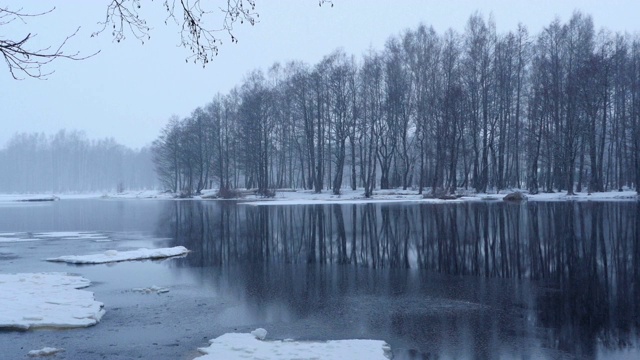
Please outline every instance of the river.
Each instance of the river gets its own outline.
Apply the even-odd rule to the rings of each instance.
[[[271,339],[315,340],[365,338],[385,340],[391,345],[395,359],[490,359],[497,358],[610,359],[639,359],[640,285],[640,203],[634,201],[604,202],[533,202],[516,204],[494,201],[442,204],[395,203],[255,206],[222,201],[115,200],[61,200],[50,203],[0,206],[0,233],[20,233],[88,231],[106,238],[99,241],[58,236],[28,243],[0,243],[0,272],[66,271],[81,274],[95,283],[87,289],[95,292],[96,299],[105,303],[106,313],[101,322],[92,328],[57,331],[0,332],[0,347],[14,358],[23,358],[28,350],[49,346],[66,348],[56,358],[115,359],[147,358],[192,359],[208,340],[227,332],[266,328]],[[73,266],[42,261],[45,257],[102,252],[109,249],[170,246],[183,245],[193,251],[184,258],[87,266]],[[167,294],[139,294],[132,288],[160,285],[171,289]]]

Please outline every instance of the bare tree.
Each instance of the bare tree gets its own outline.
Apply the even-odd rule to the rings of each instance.
[[[385,50],[385,67],[387,83],[387,105],[388,113],[387,118],[395,124],[389,127],[392,129],[391,134],[394,138],[394,142],[397,150],[396,157],[396,168],[394,172],[398,175],[392,185],[396,186],[401,185],[405,190],[408,188],[411,174],[413,169],[413,163],[410,151],[413,146],[414,135],[411,128],[414,109],[412,98],[413,82],[408,64],[406,50],[397,38],[392,38],[386,43]]]
[[[411,80],[411,89],[410,99],[415,130],[413,135],[418,159],[409,158],[403,155],[405,161],[409,160],[413,165],[418,160],[418,190],[421,195],[426,182],[426,168],[427,156],[433,152],[430,148],[432,137],[430,133],[434,129],[434,124],[439,113],[437,106],[441,104],[440,95],[442,91],[440,78],[441,68],[439,64],[442,55],[441,46],[441,40],[432,27],[428,28],[421,24],[415,31],[410,31],[405,34],[403,40],[403,47],[406,54],[406,61]],[[437,142],[442,137],[435,137]]]
[[[464,76],[469,94],[471,111],[469,135],[473,150],[473,187],[480,192],[486,192],[489,180],[488,174],[489,170],[488,155],[492,133],[489,128],[490,122],[494,119],[492,78],[491,69],[493,65],[492,54],[494,50],[495,34],[495,25],[491,19],[486,22],[480,14],[473,14],[468,21],[465,36],[465,45]]]
[[[436,68],[442,69],[442,86],[444,91],[443,98],[441,102],[441,120],[437,123],[441,126],[435,127],[441,132],[434,135],[442,138],[448,148],[446,153],[448,161],[448,182],[447,189],[450,194],[455,194],[458,183],[458,163],[460,150],[465,126],[463,109],[465,98],[461,80],[459,59],[461,51],[458,42],[458,36],[451,31],[445,36],[441,62],[441,66]],[[445,151],[441,151],[444,157]]]
[[[371,53],[365,56],[363,65],[359,74],[360,88],[362,92],[361,101],[362,101],[361,108],[362,115],[359,123],[359,153],[361,178],[364,188],[366,198],[371,196],[375,187],[375,178],[377,171],[377,155],[380,144],[380,137],[379,124],[382,120],[383,115],[384,99],[383,60],[381,56],[375,53]]]
[[[350,130],[353,119],[351,103],[353,87],[350,86],[355,76],[355,72],[353,62],[349,60],[343,51],[339,50],[330,55],[327,59],[329,66],[329,74],[328,78],[329,86],[328,92],[331,99],[331,111],[333,116],[332,131],[336,147],[334,151],[335,161],[335,173],[332,184],[332,190],[334,195],[339,195],[343,179],[343,174],[346,156],[346,141],[350,134]]]

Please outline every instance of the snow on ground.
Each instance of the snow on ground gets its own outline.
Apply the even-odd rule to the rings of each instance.
[[[137,260],[156,259],[178,256],[187,254],[190,251],[182,245],[170,248],[163,248],[151,249],[141,248],[137,250],[126,251],[108,250],[101,254],[81,255],[72,255],[62,256],[55,258],[48,258],[47,261],[58,262],[64,262],[76,264],[98,264],[116,262]]]
[[[405,202],[417,202],[440,203],[444,203],[444,200],[432,199],[427,200],[423,199],[400,198],[392,199],[356,199],[358,198],[350,199],[323,199],[320,198],[316,199],[299,199],[277,200],[265,200],[245,201],[239,204],[246,205],[259,206],[268,205],[303,205],[326,204],[353,204],[376,203]]]
[[[265,198],[253,195],[247,196],[241,199],[241,204],[254,205],[298,205],[339,203],[340,204],[374,203],[387,202],[418,202],[441,203],[446,200],[434,199],[424,199],[422,195],[418,194],[416,190],[403,190],[399,189],[387,190],[375,190],[371,198],[365,198],[363,189],[357,190],[343,189],[340,195],[334,195],[328,190],[318,194],[311,190],[302,190],[276,191],[274,198]]]
[[[565,200],[574,201],[616,201],[623,200],[621,201],[639,200],[640,198],[635,191],[613,191],[609,192],[601,192],[595,193],[581,192],[574,195],[566,195],[566,192],[556,193],[541,193],[533,195],[527,195],[529,200],[540,201],[567,201]]]
[[[238,199],[244,204],[259,205],[286,205],[338,203],[343,204],[362,203],[395,202],[447,203],[452,202],[501,200],[507,194],[514,191],[521,191],[527,195],[529,201],[617,201],[622,200],[627,201],[640,199],[636,192],[628,189],[622,192],[614,191],[590,194],[586,192],[581,192],[567,197],[566,192],[530,194],[523,190],[503,190],[498,193],[474,193],[470,191],[460,190],[462,194],[456,199],[447,200],[435,198],[425,198],[415,189],[401,190],[403,189],[374,190],[371,198],[365,198],[363,189],[352,190],[347,188],[341,190],[341,195],[333,195],[331,190],[325,190],[318,194],[311,190],[282,189],[276,190],[274,198],[266,198],[251,194]],[[170,200],[177,199],[175,194],[153,190],[146,190],[142,191],[129,191],[121,193],[105,193],[41,195],[0,195],[0,204],[18,204],[20,200],[36,199],[49,197],[63,200],[74,199],[162,199]],[[181,200],[199,200],[211,198],[217,193],[217,189],[204,189],[201,196],[195,196],[190,199],[178,199]],[[427,188],[424,193],[429,193]]]
[[[62,273],[19,273],[17,274],[0,274],[0,328],[27,329],[45,327],[62,328],[85,327],[93,325],[99,322],[104,313],[103,304],[95,300],[93,292],[82,290],[78,290],[90,286],[90,280],[79,276]]]
[[[398,189],[384,190],[375,190],[371,198],[365,198],[363,190],[350,190],[345,190],[339,195],[334,195],[329,191],[318,194],[310,190],[276,192],[275,198],[261,198],[253,195],[243,198],[241,204],[254,205],[290,205],[313,204],[342,204],[365,203],[398,202],[443,203],[475,201],[487,201],[502,200],[510,191],[502,191],[496,194],[474,193],[467,193],[455,199],[447,200],[435,198],[425,198],[414,190],[402,190]],[[628,190],[620,192],[587,193],[583,192],[567,197],[566,192],[556,193],[543,193],[532,195],[522,191],[530,201],[630,201],[639,199],[637,192]]]
[[[526,196],[528,201],[544,201],[548,202],[559,201],[638,201],[640,198],[636,192],[627,190],[628,191],[616,191],[595,193],[579,192],[574,195],[567,195],[566,191],[562,192],[530,194],[525,191],[520,191]],[[504,196],[512,191],[502,191],[499,193],[482,193],[465,196],[461,198],[470,201],[483,201],[503,200]]]
[[[60,352],[64,351],[64,349],[49,347],[44,347],[44,348],[37,350],[32,350],[28,352],[28,355],[32,357],[50,356]]]
[[[204,355],[195,359],[202,360],[226,359],[224,360],[249,359],[274,360],[310,359],[325,360],[340,360],[344,359],[357,360],[385,360],[390,359],[391,349],[386,342],[378,340],[337,340],[322,342],[314,342],[285,340],[263,341],[266,334],[265,329],[257,329],[250,333],[228,333],[211,340],[209,347],[197,349]]]

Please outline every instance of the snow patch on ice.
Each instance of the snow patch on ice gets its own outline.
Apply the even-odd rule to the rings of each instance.
[[[64,262],[76,264],[98,264],[114,262],[154,259],[166,258],[188,254],[189,250],[183,246],[177,246],[170,248],[163,248],[151,249],[141,248],[137,250],[126,251],[108,250],[101,254],[81,255],[72,255],[62,256],[55,258],[48,258],[47,261],[58,262]]]
[[[108,250],[104,252],[104,255],[108,257],[113,257],[118,255],[118,251],[116,250]]]
[[[28,356],[34,357],[49,356],[53,355],[60,352],[64,351],[64,349],[58,348],[48,347],[44,347],[44,348],[37,350],[32,350],[28,352]]]
[[[260,328],[248,333],[228,333],[211,340],[209,347],[197,349],[204,355],[196,359],[203,360],[225,359],[225,360],[248,359],[277,360],[309,359],[326,360],[340,360],[344,359],[357,360],[387,360],[391,358],[391,349],[386,342],[378,340],[335,340],[323,342],[293,341],[262,341],[257,335],[266,335],[266,330]]]
[[[267,331],[263,328],[260,328],[253,330],[251,333],[255,338],[259,340],[263,340],[265,339],[267,335]]]
[[[90,280],[79,276],[63,273],[19,273],[15,274],[0,274],[0,328],[8,328],[25,329],[46,327],[61,328],[86,327],[98,323],[105,312],[101,302],[95,301],[93,292],[82,290],[78,290],[90,286]]]

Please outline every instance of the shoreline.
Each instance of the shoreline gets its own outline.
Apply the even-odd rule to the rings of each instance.
[[[46,203],[62,200],[97,199],[112,200],[142,199],[188,201],[198,200],[203,201],[235,201],[240,204],[253,205],[298,205],[333,204],[388,203],[398,203],[403,202],[436,204],[470,202],[487,201],[502,201],[505,196],[514,192],[520,192],[526,196],[525,201],[555,202],[560,201],[639,201],[640,197],[634,190],[614,191],[595,193],[581,192],[574,195],[568,195],[564,192],[530,194],[526,191],[516,190],[505,190],[498,193],[471,193],[461,194],[451,199],[431,198],[418,194],[416,190],[391,189],[387,190],[376,190],[370,198],[364,198],[364,190],[343,190],[340,195],[333,195],[330,190],[320,193],[316,193],[311,190],[298,190],[286,189],[276,192],[274,197],[268,198],[256,195],[247,195],[242,197],[227,199],[215,198],[216,190],[204,190],[202,194],[188,198],[179,198],[173,194],[155,190],[135,191],[120,193],[74,193],[42,194],[0,194],[0,203],[8,204],[29,204]]]

